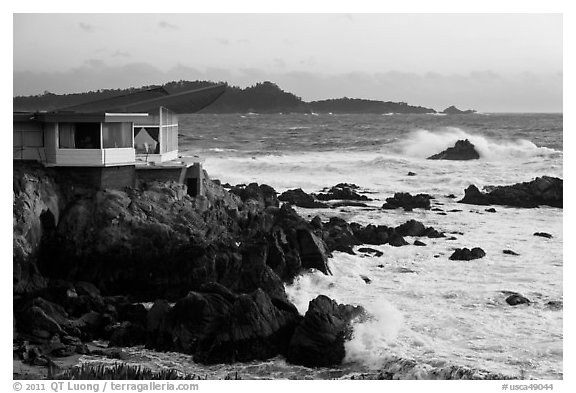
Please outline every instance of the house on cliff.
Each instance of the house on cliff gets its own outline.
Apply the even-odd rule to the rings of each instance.
[[[173,180],[187,185],[189,194],[193,195],[202,194],[202,161],[197,157],[185,157],[178,154],[178,117],[175,111],[193,113],[207,106],[217,99],[225,90],[225,84],[171,94],[160,87],[143,90],[133,93],[76,105],[49,112],[13,112],[13,159],[37,161],[76,182],[100,188],[119,188],[135,185],[137,180]]]

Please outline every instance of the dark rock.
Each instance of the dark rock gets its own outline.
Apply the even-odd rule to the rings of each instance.
[[[518,183],[510,186],[499,186],[490,188],[489,192],[485,193],[480,192],[476,186],[472,185],[465,190],[465,197],[458,203],[463,203],[479,205],[505,205],[517,207],[532,208],[544,205],[563,208],[563,180],[558,178],[546,176],[541,176],[529,182]]]
[[[452,115],[457,114],[455,115],[464,114],[473,114],[477,112],[474,110],[461,110],[454,106],[450,106],[443,110],[441,113]]]
[[[329,253],[324,242],[316,235],[312,232],[307,230],[302,229],[297,231],[297,236],[300,248],[300,256],[303,268],[314,268],[326,274],[331,274],[327,262]]]
[[[417,273],[417,272],[411,269],[403,267],[400,267],[396,269],[398,273]]]
[[[454,199],[457,197],[453,194],[449,194],[445,196],[447,198]]]
[[[114,347],[130,347],[145,344],[146,340],[146,331],[144,326],[125,321],[117,325],[113,326],[109,342],[109,346]]]
[[[448,258],[451,260],[465,260],[467,261],[484,257],[486,255],[484,251],[478,247],[470,249],[466,248],[456,249],[453,254]]]
[[[548,308],[555,311],[562,310],[563,308],[563,301],[559,300],[555,300],[553,301],[549,301],[544,305]]]
[[[487,208],[489,209],[485,209],[486,212],[495,213],[497,212],[496,209],[492,208]]]
[[[522,304],[531,304],[530,300],[521,295],[517,293],[511,295],[506,298],[506,301],[509,305],[514,306]]]
[[[465,140],[459,140],[455,143],[454,147],[449,148],[440,153],[431,156],[427,159],[436,160],[464,160],[479,159],[480,157],[479,153],[476,150],[474,145],[467,139]]]
[[[322,230],[323,229],[323,225],[322,220],[319,216],[315,216],[310,222],[313,228]]]
[[[415,173],[411,171],[409,171],[407,175],[408,176],[416,176],[416,173]]]
[[[415,240],[413,244],[416,246],[425,246],[427,245],[423,242],[419,240]]]
[[[290,203],[296,206],[307,208],[326,208],[329,206],[327,204],[317,201],[312,195],[305,193],[301,188],[297,188],[299,189],[288,190],[281,194],[277,199],[281,201]]]
[[[420,236],[426,229],[424,225],[420,222],[412,219],[403,224],[402,224],[395,228],[396,233],[402,236]]]
[[[457,238],[453,236],[446,238],[446,240],[451,240],[449,241],[453,240],[457,240]]]
[[[259,185],[256,183],[250,183],[248,186],[238,185],[230,189],[230,192],[235,194],[239,196],[243,202],[250,200],[255,201],[264,207],[273,206],[278,208],[279,204],[276,191],[271,187],[265,184]]]
[[[519,254],[512,250],[507,249],[503,250],[503,252],[504,254],[518,256]]]
[[[208,364],[238,362],[267,359],[285,351],[296,326],[301,319],[294,306],[287,302],[272,301],[265,292],[259,289],[250,294],[235,295],[217,283],[205,288],[206,292],[190,292],[185,298],[181,299],[168,312],[165,306],[159,305],[156,311],[158,317],[149,319],[148,332],[148,343],[152,348],[156,348],[155,337],[149,333],[159,334],[161,340],[159,347],[194,355],[194,361]],[[166,337],[172,337],[169,342],[164,341]]]
[[[377,257],[379,257],[383,255],[383,252],[380,251],[372,248],[362,247],[364,248],[360,248],[356,251],[367,254],[372,254],[372,256]]]
[[[427,194],[418,194],[414,196],[408,193],[395,193],[393,197],[386,199],[386,203],[381,207],[384,209],[396,209],[401,207],[406,211],[410,211],[416,208],[420,208],[428,210],[430,209],[430,200],[434,198]]]
[[[244,244],[242,255],[242,265],[239,274],[239,279],[236,286],[232,286],[234,290],[243,293],[250,293],[259,288],[265,291],[271,297],[281,299],[287,298],[281,278],[275,272],[267,263],[268,259],[268,247],[266,243],[260,242],[258,243]]]
[[[94,298],[99,298],[101,295],[100,290],[94,285],[90,283],[84,281],[80,281],[75,284],[75,288],[76,292],[79,296],[85,295]]]
[[[327,193],[321,194],[323,193],[316,194],[316,198],[323,201],[334,200],[361,201],[371,201],[371,199],[354,191],[358,189],[358,186],[351,184],[343,183],[342,183],[330,188]]]
[[[396,247],[404,246],[409,244],[403,237],[397,234],[393,234],[395,235],[392,235],[388,242],[389,245]]]
[[[143,304],[137,304],[128,303],[117,306],[118,319],[121,321],[127,321],[135,323],[141,325],[145,324],[146,318],[148,312]]]
[[[363,313],[363,308],[338,304],[323,294],[310,302],[309,307],[302,321],[297,327],[290,341],[286,357],[288,362],[309,367],[327,367],[337,365],[341,363],[345,355],[344,342],[352,337],[351,321]]]
[[[366,276],[364,275],[360,275],[360,277],[366,284],[370,284],[372,280]]]
[[[330,251],[342,251],[353,255],[352,247],[361,244],[361,241],[356,237],[350,224],[349,224],[343,219],[337,217],[333,217],[324,225],[323,238],[327,246]]]
[[[548,238],[552,238],[553,236],[551,234],[544,232],[537,232],[532,235],[534,236]]]
[[[367,244],[379,245],[387,243],[395,229],[389,227],[380,225],[378,226],[371,224],[363,227],[358,224],[354,223],[350,225],[355,237],[362,243]]]

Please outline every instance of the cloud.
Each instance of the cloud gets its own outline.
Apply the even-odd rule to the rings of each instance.
[[[116,50],[116,51],[111,54],[110,56],[113,57],[129,57],[131,56],[129,52],[125,51]]]
[[[177,30],[178,28],[178,26],[165,21],[160,21],[157,26],[161,29],[173,30]]]

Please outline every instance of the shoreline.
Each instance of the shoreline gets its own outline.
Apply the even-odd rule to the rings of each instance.
[[[278,252],[286,258],[290,252],[289,243],[281,243],[283,246],[273,251],[282,237],[275,235],[268,239],[268,250],[263,256],[260,254],[262,249],[257,246],[254,248],[247,247],[240,251],[242,259],[248,261],[256,258],[250,263],[255,264],[249,270],[239,272],[240,278],[247,274],[242,280],[248,279],[249,281],[234,285],[241,285],[242,290],[239,295],[226,292],[228,289],[216,287],[208,288],[199,287],[200,291],[195,296],[204,301],[212,302],[212,298],[210,294],[217,294],[218,298],[224,299],[232,305],[241,299],[243,301],[253,301],[257,304],[268,304],[266,299],[269,295],[273,300],[272,304],[278,307],[283,304],[279,310],[284,310],[281,312],[289,312],[284,316],[289,320],[297,316],[292,311],[288,311],[293,305],[290,306],[285,294],[285,286],[286,278],[279,282],[277,277],[295,277],[306,269],[313,268],[322,271],[326,274],[330,274],[329,268],[326,264],[326,261],[332,251],[339,251],[350,252],[353,246],[375,244],[386,244],[401,246],[407,244],[402,237],[402,235],[414,236],[441,237],[445,236],[432,228],[427,228],[417,221],[411,220],[395,228],[367,226],[358,226],[340,219],[332,219],[328,222],[316,221],[313,220],[309,222],[300,216],[290,208],[279,207],[278,201],[276,199],[276,192],[268,186],[253,184],[242,187],[233,187],[232,192],[224,191],[218,184],[208,185],[210,190],[209,193],[213,206],[217,206],[217,201],[223,202],[226,210],[218,209],[214,207],[201,207],[195,204],[197,202],[179,196],[178,192],[172,194],[173,186],[159,185],[151,187],[148,186],[145,191],[136,192],[132,197],[132,203],[138,203],[154,201],[165,204],[166,200],[157,199],[158,193],[166,194],[169,190],[170,204],[175,204],[182,203],[189,208],[197,209],[199,208],[204,212],[205,220],[211,217],[216,220],[211,223],[211,231],[217,231],[210,236],[220,237],[227,232],[217,226],[222,222],[222,217],[212,216],[215,214],[225,214],[225,220],[229,220],[233,216],[235,222],[242,223],[243,229],[237,233],[243,236],[253,237],[256,232],[263,230],[269,233],[270,229],[270,224],[265,221],[273,217],[278,227],[287,234],[293,229],[297,231],[302,231],[295,239],[299,245],[297,249],[302,259],[302,265],[296,270],[290,267],[288,260],[284,258],[284,266],[275,265],[272,270],[266,255],[274,255],[267,253]],[[72,302],[68,306],[78,304],[72,307],[86,307],[87,304],[96,304],[103,301],[106,303],[111,301],[110,305],[116,308],[120,314],[124,312],[124,317],[117,317],[117,322],[109,327],[111,329],[108,334],[112,333],[117,346],[122,347],[130,346],[135,344],[138,345],[141,339],[135,338],[134,334],[140,334],[143,318],[150,314],[150,311],[143,311],[127,304],[117,303],[117,300],[107,300],[99,294],[98,288],[84,284],[80,285],[77,283],[72,285],[72,289],[77,294],[72,298],[68,298],[67,302]],[[390,208],[396,208],[400,207],[411,210],[414,208],[421,209],[430,209],[429,199],[420,197],[416,205],[410,205],[414,202],[409,195],[402,197],[396,196],[390,199],[389,204],[395,201]],[[344,192],[347,200],[354,199],[363,200],[365,197],[355,192],[355,185],[346,184],[344,185],[338,185],[327,192],[326,200],[338,199],[337,192]],[[75,326],[80,327],[80,329],[94,329],[86,314],[82,316],[84,325],[78,325],[78,321],[70,320],[68,323],[65,316],[56,314],[52,316],[67,330]],[[492,373],[483,374],[484,370],[479,370],[465,371],[466,367],[450,366],[449,370],[436,370],[446,377],[450,377],[450,369],[459,374],[470,376],[476,373],[490,377]],[[105,201],[108,199],[113,205],[104,205],[107,209],[113,206],[117,206],[117,201],[125,198],[122,193],[105,191],[95,195],[100,195],[99,200]],[[20,364],[18,360],[15,360],[14,369],[14,373],[23,377],[35,375],[39,376],[38,369]],[[81,355],[73,355],[73,356],[58,358],[62,363],[65,368],[73,366],[73,363],[79,361]],[[257,292],[250,294],[252,300],[241,293],[250,293],[251,289],[260,287],[267,288],[261,295]],[[419,365],[412,360],[400,359],[399,362],[410,368],[414,368]],[[46,312],[51,308],[55,308],[45,301],[34,303]],[[260,276],[259,280],[265,279],[255,283],[249,282],[254,279],[254,271],[266,272],[265,276]],[[293,326],[292,329],[302,323],[301,320],[305,320],[304,315],[302,314],[292,322],[287,322]],[[351,320],[349,316],[342,316],[343,325],[336,329],[342,329],[346,327]],[[263,352],[262,354],[256,355],[256,359],[261,356],[266,359],[274,352]],[[161,297],[153,296],[143,300],[150,301]],[[161,313],[168,313],[172,307],[167,307]],[[110,216],[115,217],[121,216],[121,214],[115,213]],[[162,349],[162,343],[158,341],[155,345],[160,345],[159,349]],[[233,236],[230,240],[237,241],[239,238]],[[109,224],[105,224],[103,229],[109,228]],[[171,287],[175,284],[173,281],[169,280]],[[176,307],[183,300],[183,298],[176,303]],[[93,310],[94,305],[89,305],[88,308]],[[168,222],[178,222],[171,218]],[[45,294],[49,294],[46,289],[42,289]],[[129,344],[133,339],[137,340],[133,344]],[[155,209],[160,207],[160,205],[153,205]],[[47,191],[44,188],[40,195]],[[55,292],[49,296],[57,296]],[[271,343],[266,341],[265,347]],[[186,347],[182,347],[185,351],[189,351]],[[207,352],[208,359],[212,356]],[[82,303],[76,303],[82,298]],[[336,327],[326,327],[333,330]],[[242,361],[240,358],[232,361]],[[219,352],[213,355],[220,356]],[[190,285],[184,282],[184,286]],[[306,261],[307,267],[303,266]],[[393,377],[393,375],[385,374],[388,376]],[[236,206],[235,210],[230,208]],[[247,215],[242,216],[241,212]],[[419,205],[419,203],[424,203],[424,205]],[[294,334],[292,332],[288,338]],[[339,345],[344,345],[342,341]],[[221,360],[216,360],[217,364]],[[249,221],[241,221],[246,219]],[[90,191],[88,194],[92,195]],[[408,198],[404,200],[402,198]]]

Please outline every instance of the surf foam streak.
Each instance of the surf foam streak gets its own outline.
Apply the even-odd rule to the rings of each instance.
[[[529,140],[521,139],[510,140],[502,139],[496,139],[481,135],[468,133],[459,128],[453,127],[448,127],[441,130],[433,132],[425,129],[420,129],[411,133],[406,140],[401,141],[398,143],[401,153],[407,156],[425,158],[438,153],[454,145],[459,140],[467,139],[473,144],[480,155],[481,159],[488,160],[500,160],[514,158],[524,158],[536,156],[543,156],[553,154],[561,154],[555,150],[544,147],[539,147]]]

